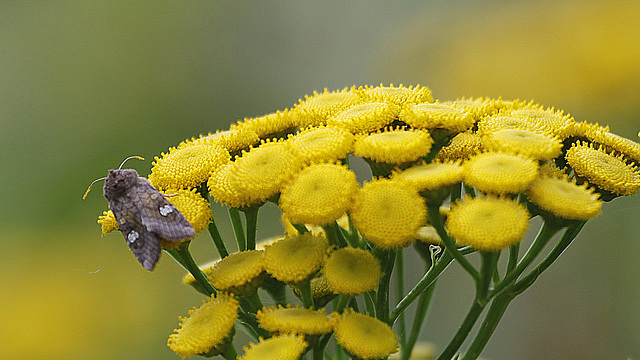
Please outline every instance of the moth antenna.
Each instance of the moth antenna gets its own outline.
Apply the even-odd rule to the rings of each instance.
[[[123,160],[123,161],[119,167],[118,170],[120,170],[125,163],[129,160],[133,158],[134,158],[142,160],[146,160],[143,157],[139,156],[131,156],[127,158]]]
[[[86,198],[92,187],[95,183],[101,180],[103,180],[107,179],[107,177],[103,177],[95,180],[91,183],[86,191],[83,196],[83,201]]]

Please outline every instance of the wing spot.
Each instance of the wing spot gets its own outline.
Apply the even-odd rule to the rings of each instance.
[[[159,211],[161,215],[166,217],[169,214],[173,212],[173,208],[170,205],[166,204],[159,208]]]
[[[130,244],[135,243],[135,241],[139,239],[140,235],[137,231],[133,230],[127,235],[127,239]]]

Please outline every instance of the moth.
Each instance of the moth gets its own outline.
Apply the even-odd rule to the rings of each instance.
[[[109,203],[109,207],[114,214],[120,230],[132,252],[145,269],[153,270],[158,262],[161,252],[161,240],[179,241],[191,238],[195,235],[194,229],[177,208],[166,199],[169,195],[163,194],[151,185],[147,179],[139,176],[135,169],[121,169],[130,158],[145,159],[138,156],[131,156],[124,160],[118,169],[109,169],[108,176],[94,180],[84,195],[83,200],[97,181],[104,180],[103,194]]]

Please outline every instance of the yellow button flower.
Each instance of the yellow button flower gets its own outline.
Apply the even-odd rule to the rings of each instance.
[[[259,117],[241,120],[236,124],[231,125],[230,130],[249,130],[257,134],[260,139],[264,139],[275,135],[279,135],[282,133],[290,132],[297,127],[298,119],[298,112],[287,110],[279,111]],[[250,146],[254,144],[246,144]]]
[[[607,131],[599,130],[599,129],[586,132],[588,139],[607,148],[608,150],[617,152],[637,163],[640,163],[640,144],[631,140]]]
[[[560,155],[562,148],[562,143],[557,137],[534,131],[521,129],[502,129],[484,134],[482,138],[484,147],[488,150],[493,151],[511,152],[544,162],[552,159]]]
[[[398,344],[396,336],[391,328],[386,324],[379,320],[369,316],[351,311],[346,311],[341,315],[334,315],[334,331],[337,343],[341,345],[348,353],[360,359],[378,359],[387,357],[398,349]]]
[[[263,251],[257,250],[248,250],[246,251],[233,253],[216,263],[209,272],[208,277],[211,283],[215,288],[242,296],[253,293],[261,284],[263,279],[261,276],[264,271],[264,266]]]
[[[206,136],[202,135],[199,137],[184,141],[178,145],[177,150],[195,145],[208,145],[221,146],[226,149],[231,153],[235,153],[241,150],[246,149],[260,142],[260,138],[256,132],[249,128],[243,128],[239,129],[234,129],[223,131],[218,131],[215,133],[210,133]]]
[[[535,180],[538,175],[538,164],[533,160],[512,154],[502,153],[488,152],[476,156],[472,158],[464,164],[464,182],[484,192],[499,194],[518,193],[523,191]]]
[[[109,211],[103,211],[103,215],[100,215],[97,222],[101,225],[101,229],[103,236],[115,230],[119,230],[118,224],[112,211],[108,210]]]
[[[474,132],[463,132],[458,134],[451,140],[449,144],[441,149],[435,159],[444,162],[449,161],[466,160],[475,155],[483,151],[483,145],[481,137]]]
[[[392,179],[407,182],[420,191],[425,190],[430,190],[455,184],[461,182],[463,177],[463,168],[456,163],[448,163],[432,162],[432,163],[413,166],[400,172],[396,172],[392,175]]]
[[[315,127],[303,130],[297,134],[289,137],[287,141],[291,146],[292,151],[295,153],[306,163],[333,162],[337,160],[344,159],[351,153],[355,139],[355,137],[350,133],[340,129],[323,127]]]
[[[379,163],[392,164],[400,164],[417,160],[422,157],[426,156],[430,152],[433,140],[427,131],[413,130],[407,130],[395,129],[358,137],[354,146],[354,155],[372,160]]]
[[[327,260],[322,271],[325,278],[330,287],[335,293],[354,296],[376,289],[379,283],[381,275],[381,270],[379,261],[369,252],[356,248],[346,247],[334,251]]]
[[[213,215],[209,202],[205,199],[194,189],[189,190],[182,189],[178,190],[169,190],[165,193],[170,196],[166,198],[170,203],[174,205],[185,218],[190,223],[194,229],[196,234],[207,228],[212,219]]]
[[[585,184],[580,186],[564,177],[559,178],[557,177],[544,176],[537,179],[529,188],[526,193],[528,199],[542,209],[550,213],[559,218],[585,221],[594,217],[600,213],[602,202],[597,194]]]
[[[307,96],[296,106],[295,110],[300,111],[299,123],[299,127],[304,128],[311,126],[319,126],[326,125],[328,118],[361,103],[365,101],[361,94],[361,90],[352,87],[350,90],[346,88],[341,91],[330,92],[326,89],[321,93],[314,92],[312,97]]]
[[[351,208],[358,186],[355,173],[350,170],[345,166],[334,164],[316,164],[306,168],[296,175],[293,181],[283,189],[279,200],[280,206],[284,213],[292,222],[297,224],[326,225],[335,221]]]
[[[238,356],[238,360],[263,360],[267,359],[282,360],[299,360],[308,345],[303,336],[299,335],[294,335],[287,334],[283,335],[275,336],[266,340],[260,337],[258,344],[251,343],[250,347],[244,346],[245,355]]]
[[[328,118],[327,125],[337,127],[353,133],[367,133],[379,130],[390,124],[397,119],[400,110],[399,106],[389,102],[367,102],[353,107]]]
[[[288,237],[265,247],[264,259],[266,271],[273,277],[278,280],[288,283],[295,283],[303,281],[310,278],[324,263],[328,248],[328,244],[325,238],[306,233],[301,235]]]
[[[229,344],[234,333],[234,325],[237,318],[238,302],[233,296],[220,293],[215,297],[210,297],[198,308],[194,308],[189,311],[189,318],[180,317],[180,329],[176,329],[174,334],[171,334],[168,340],[168,345],[175,353],[184,358],[188,356],[201,355],[209,357],[217,355]]]
[[[171,148],[167,154],[163,153],[161,158],[155,157],[155,159],[149,179],[152,185],[159,189],[171,189],[190,188],[197,187],[206,182],[214,171],[221,166],[230,161],[230,156],[228,151],[224,148],[220,146],[206,145],[194,145],[180,149]]]
[[[404,122],[415,128],[424,129],[445,129],[455,133],[466,131],[473,126],[476,120],[475,118],[461,109],[448,105],[436,103],[424,103],[413,105],[403,109],[400,114],[399,119]]]
[[[426,222],[426,206],[423,198],[419,196],[417,190],[401,182],[390,180],[376,180],[365,184],[358,192],[353,209],[350,214],[355,226],[367,240],[382,248],[398,248],[408,245],[414,238],[417,231]]]
[[[605,191],[618,195],[630,196],[636,193],[640,185],[640,176],[635,165],[627,163],[624,158],[607,153],[603,148],[596,148],[591,144],[577,142],[573,144],[571,148],[566,153],[565,157],[568,163],[578,176],[585,178],[589,183]]]
[[[409,105],[417,103],[433,102],[433,98],[429,89],[418,85],[414,88],[411,86],[405,88],[402,84],[396,87],[391,84],[387,87],[382,85],[375,87],[366,86],[363,92],[363,96],[367,99],[379,102],[389,102],[396,105],[401,106]]]
[[[275,307],[273,306],[261,309],[257,313],[257,320],[260,326],[270,332],[280,334],[293,334],[316,335],[324,334],[332,331],[332,325],[325,309],[317,310],[302,308],[297,303],[295,308],[288,304],[286,308],[281,306]]]
[[[488,197],[484,198],[472,198],[467,196],[462,203],[458,203],[452,207],[447,219],[447,226],[451,235],[460,243],[464,245],[470,245],[480,251],[499,251],[520,241],[524,235],[528,226],[529,214],[526,209],[513,200]]]

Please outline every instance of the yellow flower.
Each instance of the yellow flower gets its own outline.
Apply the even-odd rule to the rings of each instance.
[[[279,200],[281,209],[292,222],[298,224],[326,225],[341,217],[352,205],[353,199],[358,189],[358,185],[355,174],[345,166],[334,164],[316,164],[308,167],[299,172],[292,181],[283,189]]]
[[[429,154],[433,141],[430,135],[427,131],[415,130],[404,130],[398,129],[380,132],[358,137],[354,146],[354,155],[372,160],[379,163],[392,164],[399,164],[414,161]]]
[[[501,153],[488,152],[476,156],[472,158],[464,164],[464,182],[469,185],[473,186],[483,192],[499,194],[518,193],[523,191],[535,180],[538,175],[538,164],[534,161],[517,155]]]
[[[194,229],[196,234],[207,228],[212,219],[213,215],[209,202],[205,199],[194,189],[188,190],[181,189],[179,190],[169,190],[165,193],[170,196],[166,198],[170,203],[174,205],[185,218],[190,223]]]
[[[483,145],[481,137],[477,134],[473,132],[463,132],[458,134],[451,140],[449,144],[441,149],[435,159],[443,162],[448,161],[465,160],[479,153],[483,150]]]
[[[260,138],[256,132],[248,128],[244,128],[236,130],[235,129],[224,131],[219,131],[213,134],[209,133],[206,137],[202,135],[198,138],[194,138],[185,141],[178,145],[177,150],[195,145],[210,145],[221,146],[226,149],[231,153],[234,153],[252,146],[260,142]]]
[[[379,283],[381,275],[381,270],[379,261],[369,252],[356,248],[346,247],[334,251],[327,260],[322,271],[325,278],[329,286],[335,293],[354,296],[376,289]]]
[[[323,93],[314,92],[313,97],[305,96],[305,101],[301,100],[295,109],[300,111],[299,127],[304,128],[310,126],[317,126],[326,125],[328,118],[363,102],[364,100],[359,89],[352,88],[350,89],[345,88],[341,91],[329,92],[326,88]]]
[[[260,147],[254,148],[248,152],[243,150],[242,155],[228,166],[222,168],[209,180],[208,185],[211,194],[216,201],[235,207],[242,207],[261,203],[280,192],[281,189],[301,167],[300,159],[282,142],[265,142]]]
[[[425,190],[430,190],[455,184],[461,182],[463,177],[463,168],[456,163],[450,163],[432,162],[432,163],[413,166],[400,172],[396,172],[392,175],[392,179],[407,182],[420,191]]]
[[[503,129],[485,133],[482,139],[484,147],[488,150],[495,151],[510,152],[541,161],[547,161],[560,155],[563,144],[557,137],[534,131],[521,129]]]
[[[348,353],[361,359],[376,359],[385,358],[398,349],[398,344],[396,336],[391,328],[383,322],[379,320],[369,316],[351,311],[346,311],[341,315],[334,315],[334,331],[337,343],[341,345]]]
[[[328,244],[325,238],[306,233],[301,235],[288,237],[285,238],[265,247],[264,259],[266,271],[274,278],[283,282],[290,283],[297,283],[309,279],[323,265],[328,248]]]
[[[335,128],[316,127],[306,129],[295,135],[289,137],[287,143],[291,145],[291,149],[295,153],[307,163],[332,162],[340,159],[344,159],[351,153],[355,139],[351,133]]]
[[[216,259],[201,265],[199,265],[199,269],[207,276],[209,276],[210,275],[214,265],[221,260],[218,258]],[[194,277],[190,272],[188,272],[183,276],[182,280],[183,284],[191,286],[196,286],[197,282]]]
[[[214,171],[221,166],[230,161],[230,156],[228,151],[221,146],[203,145],[194,145],[180,149],[171,148],[167,154],[163,153],[161,158],[155,157],[155,161],[149,179],[152,185],[159,189],[169,189],[190,188],[197,187],[206,182]]]
[[[470,116],[476,121],[486,116],[496,113],[500,108],[504,107],[502,99],[481,98],[461,98],[454,101],[446,101],[442,102],[442,105],[452,106],[461,110]]]
[[[365,184],[358,192],[353,208],[350,214],[355,226],[367,240],[382,248],[398,248],[409,244],[413,239],[419,227],[423,226],[426,220],[426,206],[423,199],[414,188],[406,186],[401,182],[390,180],[376,180]]]
[[[259,138],[264,139],[273,136],[278,136],[282,133],[290,132],[297,127],[298,117],[298,113],[287,109],[285,110],[265,115],[261,117],[246,119],[230,126],[230,130],[249,130],[257,134]]]
[[[418,85],[415,88],[411,87],[405,88],[402,84],[398,87],[394,87],[392,83],[388,88],[382,85],[375,87],[366,86],[363,92],[363,96],[367,99],[379,102],[388,102],[400,106],[412,104],[416,103],[433,102],[433,98],[429,89]]]
[[[562,140],[572,135],[573,127],[575,123],[575,119],[562,111],[557,111],[553,108],[545,109],[539,105],[535,105],[530,105],[520,108],[502,111],[501,113],[507,116],[511,116],[523,119],[527,123],[534,127],[540,127],[550,132]]]
[[[115,230],[119,230],[118,224],[112,211],[108,210],[109,211],[103,211],[103,215],[99,216],[98,220],[97,222],[101,225],[101,229],[103,236]]]
[[[455,133],[466,131],[473,126],[476,120],[475,118],[461,109],[453,106],[437,103],[420,103],[403,109],[399,116],[400,120],[415,128],[422,129],[445,129]]]
[[[273,306],[259,310],[256,315],[258,323],[263,328],[272,333],[283,334],[293,334],[316,335],[324,334],[332,331],[332,325],[325,309],[317,310],[302,308],[297,303],[295,309],[289,303],[285,309],[280,304],[277,308]]]
[[[543,176],[538,178],[529,188],[526,193],[527,198],[541,209],[550,213],[559,218],[585,221],[594,217],[600,213],[602,202],[597,194],[585,184],[580,186],[564,177]]]
[[[219,293],[216,297],[210,297],[198,308],[194,308],[189,311],[189,318],[180,317],[180,329],[176,329],[174,334],[171,334],[168,340],[168,346],[177,354],[183,357],[198,355],[204,355],[210,357],[219,354],[229,344],[234,333],[234,325],[237,317],[238,301],[231,295]]]
[[[601,148],[595,149],[592,144],[581,143],[579,142],[574,144],[567,152],[565,156],[568,163],[578,176],[585,178],[589,183],[604,191],[619,195],[631,196],[636,193],[640,185],[640,176],[635,165],[628,164],[622,157],[611,155]]]
[[[335,115],[328,118],[327,125],[343,129],[352,133],[367,133],[375,131],[385,127],[397,119],[400,110],[399,106],[389,102],[369,102],[354,106]]]
[[[426,225],[428,226],[421,227],[418,231],[416,235],[417,240],[427,244],[439,245],[443,244],[442,240],[434,227],[430,225]]]
[[[261,276],[264,271],[264,266],[263,251],[257,250],[248,250],[246,251],[233,253],[216,263],[212,268],[208,275],[209,280],[215,288],[242,296],[253,293],[261,284],[263,279]]]
[[[452,207],[447,219],[447,226],[451,235],[460,243],[464,245],[470,245],[479,251],[498,251],[517,243],[522,239],[528,226],[529,214],[526,209],[513,200],[488,197],[482,198],[478,197],[472,198],[467,196],[462,203],[458,203]]]
[[[284,335],[275,336],[266,340],[260,337],[258,344],[251,343],[250,347],[244,346],[243,349],[246,353],[242,356],[238,356],[238,360],[262,360],[266,359],[289,360],[299,360],[307,346],[308,345],[303,336],[297,335],[286,334]]]
[[[603,130],[587,131],[588,139],[603,146],[610,151],[614,151],[621,154],[637,163],[640,163],[640,144],[631,140]]]
[[[320,299],[329,296],[335,295],[335,294],[329,285],[325,277],[321,275],[315,277],[311,279],[311,286],[313,298]]]

